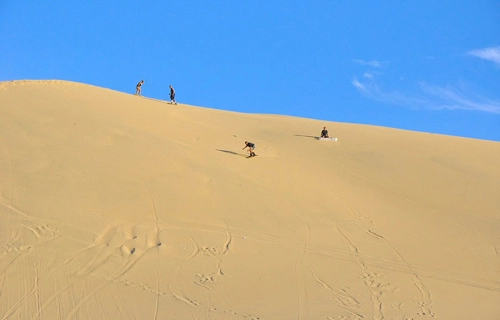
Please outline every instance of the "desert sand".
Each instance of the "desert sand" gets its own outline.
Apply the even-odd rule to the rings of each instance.
[[[131,94],[68,81],[13,81],[0,84],[0,319],[227,319],[327,319],[500,319],[500,143],[372,126],[332,122],[286,116],[236,113],[139,97]],[[325,125],[338,141],[319,141],[315,138]],[[257,157],[246,159],[245,140],[255,142]]]

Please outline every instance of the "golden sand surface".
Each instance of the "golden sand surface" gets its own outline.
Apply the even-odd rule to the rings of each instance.
[[[322,319],[326,320],[393,319],[500,319],[500,143],[379,127],[273,115],[245,114],[167,102],[68,81],[14,81],[0,83],[0,319],[225,319]],[[325,125],[338,141],[320,141],[315,138]],[[245,141],[255,142],[257,157],[246,159]]]

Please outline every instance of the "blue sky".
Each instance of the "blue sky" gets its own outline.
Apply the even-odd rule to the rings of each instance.
[[[178,102],[218,109],[255,113],[279,114],[333,121],[377,125],[403,129],[500,141],[500,0],[313,0],[256,0],[224,1],[220,0],[120,1],[75,0],[71,1],[0,0],[0,81],[27,79],[60,79],[85,83],[134,94],[137,82],[144,78],[143,96],[168,100],[168,87],[171,83],[176,89]]]

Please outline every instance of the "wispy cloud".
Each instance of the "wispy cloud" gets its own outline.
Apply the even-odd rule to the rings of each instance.
[[[432,85],[426,82],[421,82],[415,85],[411,88],[403,89],[399,88],[395,89],[388,88],[380,79],[384,74],[384,69],[388,64],[374,60],[372,61],[367,61],[352,59],[354,63],[370,67],[362,76],[352,78],[351,83],[361,94],[370,99],[384,103],[416,109],[428,109],[466,110],[500,114],[500,101],[489,99],[477,94],[474,90],[468,87],[464,83],[455,86],[447,85],[448,86]],[[500,65],[500,46],[489,48],[470,51],[468,54],[484,59],[488,60]],[[397,82],[402,84],[407,81]],[[405,78],[400,78],[401,81]]]
[[[377,83],[376,79],[364,77],[361,81],[355,76],[351,83],[359,92],[368,98],[377,101],[389,104],[403,106],[408,108],[421,109],[432,109],[465,110],[476,111],[500,114],[500,101],[495,101],[477,95],[467,90],[449,86],[444,87],[421,82],[417,91],[410,93],[406,93],[396,90],[392,90],[386,89]]]
[[[367,92],[366,85],[365,85],[358,81],[357,77],[354,77],[352,81],[351,80],[351,84],[355,86],[357,89],[363,93]]]
[[[469,51],[468,54],[474,56],[479,57],[479,58],[491,61],[498,65],[500,65],[500,46],[496,46],[498,47],[494,47],[481,49]]]
[[[427,94],[430,99],[430,103],[434,104],[434,108],[455,110],[456,109],[478,111],[500,114],[500,102],[491,100],[465,91],[458,88],[454,88],[449,86],[445,87],[437,86],[432,86],[425,83],[420,83],[422,90]]]
[[[375,76],[375,74],[371,72],[365,72],[363,75],[363,77],[369,79],[373,79]]]
[[[369,66],[375,68],[381,68],[384,64],[385,63],[374,60],[370,61],[366,61],[357,59],[353,59],[354,62],[361,65]]]
[[[386,89],[379,84],[374,78],[368,78],[361,81],[355,76],[350,83],[362,94],[368,98],[381,102],[395,105],[399,105],[411,108],[421,108],[429,102],[425,98],[408,94],[403,93],[395,90],[390,90]]]

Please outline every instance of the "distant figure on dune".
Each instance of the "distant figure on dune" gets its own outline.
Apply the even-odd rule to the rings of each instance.
[[[136,86],[136,90],[135,95],[141,95],[141,88],[144,82],[144,80],[141,80]]]
[[[246,148],[248,148],[249,156],[250,157],[251,157],[256,155],[253,150],[255,149],[255,144],[251,142],[245,141],[245,146],[242,150]]]
[[[326,127],[323,127],[323,130],[321,132],[321,138],[329,138],[328,129],[327,131]]]
[[[171,99],[170,103],[172,103],[177,104],[175,100],[175,91],[173,87],[171,86],[173,85],[168,86],[170,87],[170,101]]]

